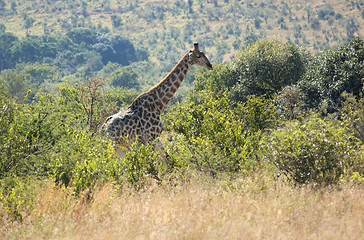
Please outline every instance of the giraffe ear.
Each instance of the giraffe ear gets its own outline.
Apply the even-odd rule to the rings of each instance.
[[[200,52],[199,51],[199,47],[197,42],[195,42],[194,45],[194,51]]]

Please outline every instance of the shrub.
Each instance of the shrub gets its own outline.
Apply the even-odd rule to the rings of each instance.
[[[92,191],[94,186],[99,182],[107,182],[113,180],[117,180],[117,174],[115,174],[117,167],[117,160],[111,144],[103,143],[101,138],[93,136],[83,131],[78,131],[68,128],[66,132],[49,153],[48,162],[49,176],[56,180],[56,184],[62,184],[66,186],[72,185],[74,188],[77,194],[85,190]]]
[[[0,180],[0,222],[4,219],[8,219],[11,221],[22,221],[25,217],[33,212],[35,203],[37,197],[34,191],[35,183],[34,179],[30,178],[21,178],[15,175]]]
[[[285,127],[274,131],[270,136],[265,139],[265,143],[270,152],[269,159],[276,165],[278,169],[290,179],[298,183],[310,183],[308,182],[323,184],[337,183],[347,167],[351,165],[351,159],[357,149],[357,139],[347,132],[346,127],[329,122],[316,118],[311,118],[302,122],[294,121],[290,123]]]
[[[165,116],[168,128],[182,135],[175,138],[176,142],[171,147],[177,160],[175,161],[186,161],[190,163],[199,170],[215,175],[221,172],[229,172],[234,173],[244,169],[249,162],[254,156],[253,152],[258,149],[261,133],[275,124],[275,110],[271,102],[261,97],[250,96],[245,104],[236,103],[224,96],[220,93],[215,96],[211,91],[201,92],[202,99],[200,103],[190,102],[180,106],[174,111]]]
[[[160,158],[160,153],[155,151],[154,144],[146,145],[141,145],[137,142],[131,143],[129,147],[123,147],[122,150],[125,154],[125,157],[121,159],[114,154],[114,144],[105,140],[100,137],[81,131],[77,131],[70,129],[54,148],[49,159],[50,176],[55,179],[57,183],[74,187],[75,194],[86,193],[90,199],[97,184],[111,182],[117,185],[126,181],[135,186],[142,186],[145,179],[150,178],[159,180],[159,178],[166,168]]]
[[[164,174],[168,167],[165,164],[165,160],[162,156],[162,152],[158,151],[155,151],[155,142],[145,145],[139,144],[137,140],[127,147],[123,147],[122,150],[125,154],[124,158],[120,160],[120,166],[119,173],[124,177],[122,178],[126,180],[130,183],[138,187],[142,186],[144,181],[148,178],[151,178],[156,180],[160,180],[160,177]]]

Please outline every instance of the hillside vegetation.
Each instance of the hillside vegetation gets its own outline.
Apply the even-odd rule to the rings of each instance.
[[[362,3],[353,1],[327,1],[323,4],[313,1],[303,4],[298,2],[228,1],[165,1],[161,2],[137,1],[0,1],[1,16],[4,20],[0,37],[0,239],[200,239],[359,239],[364,233],[364,112],[364,41],[361,35]],[[171,160],[166,165],[162,152],[156,151],[154,144],[144,145],[133,143],[123,148],[125,159],[114,155],[114,143],[101,135],[99,129],[105,118],[131,103],[136,96],[160,80],[191,47],[193,41],[198,41],[213,65],[212,71],[193,67],[161,117],[166,128],[161,139]]]
[[[26,1],[21,0],[2,1],[1,20],[6,31],[13,32],[19,37],[24,37],[28,35],[41,35],[45,33],[54,33],[65,32],[76,27],[86,27],[116,34],[121,34],[127,37],[138,47],[143,47],[149,50],[153,60],[165,64],[176,61],[190,47],[192,42],[199,41],[214,62],[228,61],[237,51],[239,46],[255,40],[259,37],[274,36],[282,39],[286,39],[297,45],[303,44],[309,49],[317,51],[342,43],[355,36],[363,36],[364,32],[364,7],[363,2],[348,0],[343,1],[335,0],[322,1],[312,0],[302,2],[297,0],[283,1],[274,0],[268,1],[258,0],[254,1],[226,0],[194,0],[182,1],[138,0],[134,1],[124,0],[99,1],[89,0],[69,0],[65,1],[47,0]]]

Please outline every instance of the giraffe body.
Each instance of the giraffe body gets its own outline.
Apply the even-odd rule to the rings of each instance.
[[[107,136],[115,141],[117,146],[119,145],[124,146],[137,140],[142,144],[147,144],[152,142],[159,137],[163,130],[163,125],[160,119],[160,115],[164,108],[172,98],[186,75],[190,67],[195,64],[199,65],[211,70],[212,66],[204,53],[199,51],[197,43],[194,44],[194,49],[185,54],[183,57],[170,73],[159,83],[148,91],[143,93],[134,100],[129,107],[107,118],[101,129],[103,135]],[[119,149],[116,149],[116,153],[121,157],[125,156]],[[164,150],[160,141],[157,141],[157,148]],[[126,137],[129,138],[127,142],[123,139]]]

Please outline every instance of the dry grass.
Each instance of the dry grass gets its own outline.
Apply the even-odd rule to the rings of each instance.
[[[127,188],[113,190],[111,185],[104,186],[97,191],[93,203],[86,203],[81,198],[75,199],[68,190],[55,188],[51,185],[37,190],[38,198],[34,212],[21,223],[15,224],[8,223],[1,228],[0,238],[5,239],[122,239],[364,239],[364,189],[362,185],[354,187],[347,185],[339,189],[335,188],[315,189],[311,187],[296,188],[279,181],[274,182],[264,178],[249,179],[241,179],[230,182],[223,181],[213,182],[208,180],[191,177],[191,181],[173,187],[150,184],[146,189],[137,191]]]

